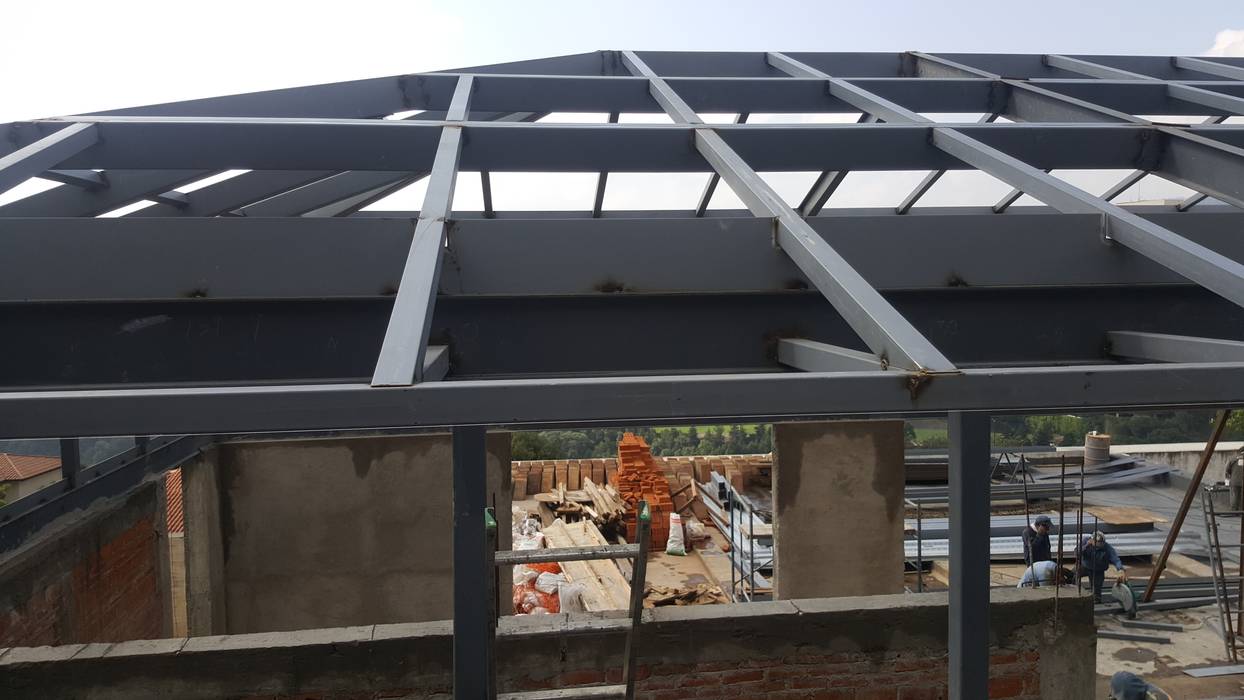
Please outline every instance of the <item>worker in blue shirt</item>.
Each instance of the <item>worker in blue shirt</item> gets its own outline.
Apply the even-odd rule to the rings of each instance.
[[[1105,574],[1108,566],[1113,565],[1118,573],[1117,580],[1121,583],[1126,581],[1126,575],[1124,567],[1116,551],[1106,540],[1104,533],[1096,531],[1090,537],[1086,537],[1080,546],[1080,558],[1083,575],[1091,577],[1095,601],[1100,603]]]

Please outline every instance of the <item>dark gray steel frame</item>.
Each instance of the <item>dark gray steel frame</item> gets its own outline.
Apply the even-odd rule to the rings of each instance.
[[[954,577],[967,581],[951,598],[950,684],[953,697],[980,697],[988,668],[982,620],[988,601],[977,524],[987,509],[989,413],[1236,405],[1244,398],[1244,249],[1237,237],[1244,212],[1244,128],[1220,122],[1244,112],[1244,60],[1221,58],[980,54],[605,52],[181,102],[0,126],[0,190],[40,173],[65,185],[0,207],[0,320],[18,337],[37,339],[0,369],[0,429],[6,437],[65,438],[65,494],[44,503],[19,502],[0,511],[0,545],[15,545],[53,516],[131,487],[143,474],[178,464],[219,433],[454,426],[456,485],[482,490],[483,431],[462,426],[526,426],[802,419],[849,415],[951,415]],[[496,212],[489,174],[506,171],[597,172],[596,196],[579,212]],[[613,212],[601,210],[609,173],[708,173],[706,194],[684,212]],[[849,171],[926,169],[932,174],[896,208],[861,211],[823,208]],[[1017,189],[995,207],[939,209],[913,206],[947,170],[978,168]],[[1125,209],[1107,201],[1150,172],[1198,191],[1180,205]],[[101,466],[79,469],[73,437],[117,434],[204,436],[152,439]],[[1108,322],[1009,327],[1027,338],[990,338],[1003,311],[1073,316],[1080,303]],[[378,215],[358,209],[431,172],[425,211]],[[1132,173],[1100,197],[1068,185],[1050,170],[1115,167]],[[781,200],[760,173],[803,170],[821,174],[798,207]],[[463,169],[482,172],[485,212],[451,212],[454,180]],[[860,115],[858,124],[757,125],[766,112],[834,112]],[[482,505],[472,496],[455,515],[456,543],[478,550]],[[609,113],[602,125],[532,123],[539,115],[567,111]],[[674,338],[646,354],[617,341],[639,327]],[[746,213],[707,210],[720,180],[747,204]],[[474,552],[457,560],[459,597],[484,576]],[[252,171],[186,194],[177,188],[232,167]],[[583,328],[594,355],[559,349],[568,328]],[[673,124],[618,124],[622,112],[667,113]],[[486,632],[463,621],[457,650],[477,649]],[[157,203],[120,219],[88,218],[144,199]],[[1167,125],[1138,115],[1199,116],[1199,125]],[[734,112],[735,124],[704,124],[699,113]],[[1008,209],[1023,191],[1050,208]],[[431,344],[447,346],[426,376],[422,359]],[[929,113],[970,114],[953,122],[933,122]]]

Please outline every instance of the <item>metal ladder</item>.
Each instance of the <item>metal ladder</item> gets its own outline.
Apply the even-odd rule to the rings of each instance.
[[[635,693],[635,660],[638,629],[641,622],[646,574],[646,556],[651,540],[651,514],[647,502],[641,500],[637,507],[638,542],[633,544],[559,548],[519,551],[498,551],[497,522],[492,507],[485,510],[486,555],[494,569],[487,589],[490,609],[487,653],[493,657],[487,664],[489,671],[488,700],[580,700],[610,698],[633,700]],[[580,687],[497,694],[496,687],[495,643],[498,618],[498,567],[537,563],[597,560],[631,559],[632,563],[629,609],[630,624],[627,630],[623,659],[622,684]]]
[[[1239,659],[1241,624],[1236,612],[1232,607],[1232,598],[1236,597],[1237,603],[1244,600],[1241,596],[1244,592],[1244,569],[1237,567],[1237,572],[1229,576],[1226,572],[1218,523],[1220,518],[1244,518],[1244,511],[1236,510],[1219,511],[1215,509],[1213,495],[1220,493],[1229,493],[1228,489],[1220,484],[1206,485],[1202,490],[1201,497],[1215,596],[1217,602],[1227,658],[1231,663],[1237,663]],[[1244,541],[1239,544],[1229,544],[1224,546],[1239,550],[1244,554]],[[1244,540],[1244,530],[1240,538]],[[1231,590],[1232,584],[1237,590]],[[1244,528],[1244,520],[1240,525]]]

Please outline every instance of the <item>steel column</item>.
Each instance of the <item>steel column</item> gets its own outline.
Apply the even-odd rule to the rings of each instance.
[[[487,454],[485,429],[481,426],[457,426],[452,431],[453,488],[453,654],[454,694],[455,700],[478,700],[487,696],[489,678],[493,678],[493,670],[490,666],[492,653],[484,653],[489,636],[493,606],[487,603],[490,578],[496,574],[487,551],[485,514]]]
[[[81,469],[80,446],[80,441],[75,438],[60,439],[60,471],[64,487],[71,490],[77,488]]]
[[[949,697],[955,700],[971,700],[988,697],[989,637],[989,596],[990,420],[988,413],[951,412],[948,416],[949,450],[949,532],[950,564],[949,623]]]

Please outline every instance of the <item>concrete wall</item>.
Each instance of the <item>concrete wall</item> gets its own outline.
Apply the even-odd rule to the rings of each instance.
[[[663,608],[646,611],[637,656],[638,697],[644,700],[735,697],[780,699],[843,698],[946,698],[946,594],[928,594],[784,601],[768,603]],[[76,700],[139,700],[172,697],[188,700],[220,700],[245,697],[295,697],[306,700],[374,697],[448,700],[452,684],[451,624],[445,621],[280,633],[0,651],[0,674],[7,686],[6,700],[47,697],[52,688],[58,697]],[[1043,591],[995,590],[989,620],[991,645],[990,698],[1088,700],[1093,697],[1096,652],[1091,598],[1064,597],[1059,606],[1060,626],[1050,626],[1055,601]],[[600,614],[509,617],[503,620],[498,633],[498,687],[501,692],[575,686],[618,678],[625,619]]]
[[[5,500],[10,503],[27,496],[55,483],[61,479],[61,473],[58,468],[27,479],[4,482],[8,486],[5,496]]]
[[[1190,478],[1194,473],[1205,446],[1203,443],[1184,443],[1137,445],[1120,445],[1112,446],[1112,454],[1126,454],[1160,464],[1165,464],[1175,467],[1183,477]],[[1206,482],[1215,481],[1224,481],[1226,465],[1238,455],[1238,451],[1244,443],[1220,441],[1211,457],[1205,477]]]
[[[775,597],[780,599],[881,594],[903,592],[903,529],[904,449],[902,421],[835,421],[827,422],[775,424],[774,433],[773,497],[775,558]]]
[[[184,472],[190,633],[195,635],[271,631],[442,619],[452,613],[452,447],[447,433],[383,437],[223,444]],[[504,549],[510,545],[509,434],[501,433],[488,436],[490,503],[495,499]]]
[[[100,503],[69,521],[53,524],[17,551],[0,561],[0,646],[27,646],[93,642],[110,642],[166,636],[169,632],[163,558],[166,544],[162,537],[163,513],[161,507],[162,487],[151,481],[128,496]]]

